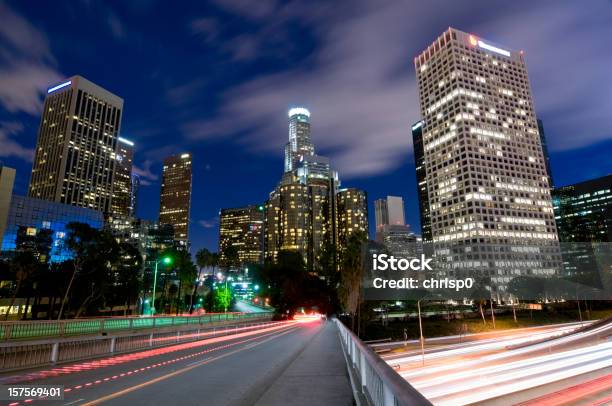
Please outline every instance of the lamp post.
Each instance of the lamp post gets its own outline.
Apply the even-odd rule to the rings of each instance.
[[[164,257],[160,260],[156,260],[155,263],[154,276],[153,287],[153,291],[151,305],[151,311],[154,316],[156,312],[155,307],[156,285],[157,280],[158,266],[160,262],[162,262],[167,265],[171,264],[172,262],[172,258],[170,257]]]

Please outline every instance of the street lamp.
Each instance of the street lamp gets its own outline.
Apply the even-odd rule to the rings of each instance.
[[[151,306],[152,313],[154,316],[156,312],[155,309],[156,284],[157,279],[158,267],[159,263],[162,262],[166,265],[170,265],[172,262],[172,258],[168,256],[166,256],[159,260],[156,260],[155,265],[154,275],[153,292]]]

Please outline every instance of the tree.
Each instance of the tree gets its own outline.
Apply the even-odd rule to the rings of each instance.
[[[120,254],[120,262],[115,267],[114,282],[115,286],[112,290],[113,295],[111,305],[116,305],[120,304],[124,305],[124,314],[126,314],[131,303],[136,303],[137,295],[141,281],[140,274],[143,260],[137,248],[130,244],[123,243],[119,244]]]
[[[6,311],[4,319],[8,320],[11,308],[13,307],[16,299],[22,287],[31,276],[40,264],[34,254],[28,251],[24,251],[17,254],[9,266],[14,275],[15,285],[9,306]]]
[[[95,241],[96,231],[87,224],[71,222],[67,226],[68,235],[64,243],[66,249],[72,253],[73,257],[72,261],[73,271],[71,276],[63,298],[61,304],[57,320],[61,320],[66,302],[70,293],[71,288],[78,273],[82,270],[83,264],[90,255],[95,251],[96,247]]]
[[[355,330],[355,320],[361,301],[361,288],[363,272],[362,255],[362,248],[364,243],[367,242],[367,234],[362,231],[352,233],[349,237],[345,249],[341,252],[340,265],[340,285],[338,289],[338,295],[344,311],[351,315],[351,328]]]
[[[193,313],[194,303],[194,298],[196,294],[198,285],[202,275],[202,272],[204,268],[212,266],[213,259],[213,255],[207,248],[203,248],[198,250],[196,254],[196,264],[198,268],[197,281],[194,285],[190,299],[189,312],[190,314]]]

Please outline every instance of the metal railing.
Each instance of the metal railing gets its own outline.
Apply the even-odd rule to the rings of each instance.
[[[357,378],[355,383],[368,404],[376,406],[386,406],[405,405],[409,406],[432,405],[429,401],[415,389],[352,332],[345,327],[341,321],[334,319],[340,335],[341,343],[347,357],[348,367],[353,371]]]
[[[51,338],[95,334],[107,334],[127,330],[154,329],[158,328],[191,325],[204,325],[221,321],[236,321],[247,320],[268,315],[268,313],[230,313],[214,313],[197,316],[167,316],[112,318],[78,319],[55,321],[24,321],[0,322],[0,341],[27,339]]]
[[[259,313],[259,317],[241,321],[227,321],[220,324],[200,326],[190,324],[186,330],[167,331],[135,332],[124,332],[112,335],[57,338],[22,341],[17,340],[0,342],[0,371],[5,372],[43,366],[47,366],[80,360],[85,360],[161,347],[169,346],[180,343],[190,342],[225,336],[229,336],[243,332],[255,330],[267,326],[277,325],[281,322],[271,322],[269,317]]]

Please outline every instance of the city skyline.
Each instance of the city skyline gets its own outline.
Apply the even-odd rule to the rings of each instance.
[[[581,123],[581,137],[575,137],[576,127],[567,124],[565,114],[553,114],[555,89],[541,83],[542,71],[557,69],[558,60],[541,58],[540,51],[552,56],[552,52],[523,39],[526,35],[509,31],[510,23],[500,28],[481,26],[465,17],[445,15],[409,44],[400,46],[404,61],[400,64],[402,80],[393,88],[375,93],[394,101],[399,90],[405,93],[400,100],[410,100],[404,111],[391,110],[396,136],[381,126],[379,133],[369,126],[379,125],[384,116],[378,107],[372,106],[372,122],[363,129],[379,144],[390,144],[401,158],[356,140],[364,133],[350,134],[360,120],[351,97],[347,97],[344,111],[330,108],[330,104],[310,91],[300,95],[298,91],[259,94],[279,112],[272,117],[267,116],[268,110],[258,108],[230,110],[240,117],[233,119],[250,128],[236,128],[224,121],[224,101],[204,103],[193,96],[210,86],[215,97],[220,99],[235,86],[190,83],[204,76],[172,69],[160,63],[156,78],[137,78],[133,70],[121,66],[119,74],[97,67],[96,54],[81,61],[61,44],[67,32],[49,23],[50,19],[12,4],[0,6],[14,30],[30,30],[32,39],[38,46],[27,50],[4,32],[0,34],[0,44],[16,57],[11,61],[0,60],[8,73],[17,62],[39,68],[29,77],[30,83],[6,83],[0,95],[0,161],[5,165],[17,168],[16,193],[25,194],[31,168],[32,149],[35,143],[42,97],[47,88],[74,74],[80,74],[125,99],[125,107],[121,135],[136,143],[134,162],[142,181],[138,217],[156,219],[163,157],[186,150],[192,151],[195,157],[191,233],[194,247],[204,246],[215,250],[217,245],[219,209],[263,202],[274,185],[283,166],[282,147],[286,134],[285,112],[289,107],[304,104],[317,118],[313,125],[313,141],[338,170],[346,183],[367,191],[371,201],[389,195],[403,196],[406,207],[406,220],[415,232],[420,232],[410,127],[418,118],[416,91],[405,85],[416,86],[410,59],[449,25],[519,49],[524,49],[534,91],[538,118],[542,118],[546,127],[556,187],[610,173],[606,153],[612,145],[609,132],[601,135],[601,128],[610,128],[607,121],[591,110],[595,118]],[[222,45],[239,34],[214,33],[213,22],[235,15],[256,26],[259,18],[268,19],[270,11],[260,11],[263,15],[247,16],[219,7],[193,14],[208,16],[201,19],[179,19],[185,26],[181,32],[190,39],[189,52],[195,56],[202,47]],[[188,129],[170,125],[154,115],[162,107],[153,102],[146,108],[138,108],[151,93],[141,91],[157,82],[167,104],[176,101],[172,114],[202,115],[207,119],[203,122],[187,121],[193,125]],[[220,59],[219,66],[230,65],[246,70],[236,82],[257,88],[251,81],[260,78],[268,88],[272,68],[253,68],[253,62],[276,61],[282,57],[256,54],[251,59],[238,55],[230,62]],[[109,40],[125,54],[126,32],[134,29],[132,18],[140,12],[160,13],[154,10],[126,10],[113,10],[118,25],[106,32]],[[316,37],[305,40],[305,51],[294,50],[296,60],[304,62],[326,49],[325,42]],[[322,72],[319,82],[310,81],[310,85],[320,84],[320,95],[330,94],[339,88],[324,89],[330,78]],[[598,27],[595,11],[578,13],[577,18],[593,22],[594,30]],[[341,28],[353,24],[360,11],[356,11],[341,21],[333,20]],[[317,6],[313,17],[329,22],[328,10]],[[314,65],[325,72],[332,63],[317,61]],[[373,235],[374,211],[370,202],[370,234]],[[277,78],[276,88],[282,87],[287,72]],[[347,128],[335,127],[334,120],[344,120]],[[297,63],[285,62],[288,70],[297,69]],[[392,6],[387,6],[377,17],[386,16]],[[263,114],[271,120],[264,125],[259,122]],[[249,98],[258,90],[245,87]],[[257,180],[244,180],[252,173],[257,173]],[[20,89],[21,98],[14,96],[11,89]],[[238,192],[232,188],[237,182],[243,185]],[[595,36],[590,36],[595,48],[599,45]],[[553,49],[559,45],[551,41],[546,44]],[[570,105],[573,93],[565,92]],[[533,19],[538,14],[534,11],[527,15]],[[123,40],[118,28],[123,23]],[[266,134],[252,138],[257,131]],[[595,69],[587,60],[583,65]],[[589,138],[599,136],[599,143]],[[572,8],[563,6],[562,13]],[[291,14],[287,19],[299,18]],[[405,40],[398,37],[397,44]]]

